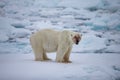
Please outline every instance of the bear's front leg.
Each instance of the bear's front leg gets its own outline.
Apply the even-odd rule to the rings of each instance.
[[[72,47],[68,48],[68,49],[64,56],[64,61],[65,63],[69,63],[73,62],[69,60]]]
[[[64,62],[64,56],[67,50],[65,47],[59,46],[57,52],[56,57],[56,61],[61,63]]]
[[[56,62],[60,62],[60,63],[64,62],[63,56],[65,55],[61,54],[61,55],[57,53],[56,60]]]

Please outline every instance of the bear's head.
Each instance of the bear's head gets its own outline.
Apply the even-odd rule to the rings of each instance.
[[[73,32],[71,35],[73,43],[78,45],[82,37],[82,35],[77,32]]]

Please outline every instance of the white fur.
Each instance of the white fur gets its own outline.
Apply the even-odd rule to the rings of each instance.
[[[57,52],[56,57],[56,61],[59,62],[70,62],[69,59],[70,54],[72,47],[72,46],[74,42],[72,39],[73,37],[74,36],[79,33],[75,32],[69,31],[66,30],[62,31],[57,31],[49,29],[43,29],[45,30],[41,30],[31,35],[30,40],[35,56],[35,60],[39,61],[48,60],[49,60],[49,59],[46,54],[48,52]]]

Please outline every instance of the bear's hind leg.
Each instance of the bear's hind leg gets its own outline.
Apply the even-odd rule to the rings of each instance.
[[[37,50],[34,51],[35,57],[35,61],[43,61],[44,60],[43,55],[43,51]]]
[[[44,60],[52,60],[48,58],[46,53],[44,51],[43,56]]]
[[[43,61],[44,60],[43,57],[43,49],[38,48],[40,47],[36,42],[38,41],[34,41],[36,40],[31,38],[30,40],[32,47],[35,57],[35,61]]]

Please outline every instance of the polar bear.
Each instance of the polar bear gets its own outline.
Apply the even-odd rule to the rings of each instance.
[[[30,37],[30,42],[35,56],[35,60],[38,61],[51,60],[47,57],[46,53],[49,52],[47,53],[52,52],[56,52],[56,61],[59,62],[68,62],[68,63],[72,61],[69,60],[71,49],[72,49],[72,45],[74,44],[78,44],[81,39],[81,35],[77,32],[69,31],[68,30],[58,31],[50,29],[44,29],[39,31],[35,33],[33,33]]]

